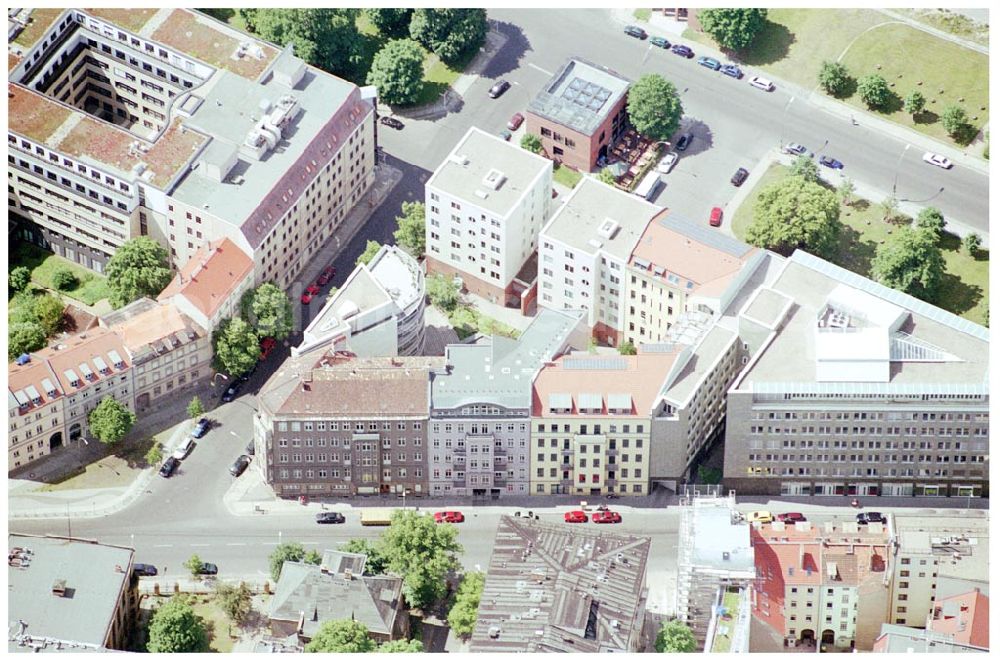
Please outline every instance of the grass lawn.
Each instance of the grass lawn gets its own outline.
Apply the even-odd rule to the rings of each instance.
[[[933,27],[985,46],[989,46],[989,25],[977,22],[962,14],[951,12],[946,9],[909,9],[897,8],[895,11]]]
[[[145,439],[127,440],[113,446],[104,447],[108,454],[84,466],[67,467],[68,472],[57,481],[44,484],[36,491],[45,492],[68,490],[122,487],[128,486],[147,465],[144,456],[157,438],[150,437]],[[159,435],[161,443],[169,437],[169,430]],[[94,439],[87,439],[91,445],[102,443]]]
[[[31,277],[33,282],[47,289],[60,292],[87,305],[91,305],[111,295],[105,278],[73,262],[26,243],[18,243],[11,255],[9,269],[19,266],[27,266],[32,272]],[[52,281],[53,274],[58,267],[68,267],[78,279],[78,285],[71,290],[56,290]]]
[[[989,251],[979,251],[974,258],[961,249],[961,242],[955,235],[944,233],[939,242],[946,265],[946,272],[936,300],[931,303],[979,324],[985,324],[988,294]],[[888,223],[882,220],[882,212],[878,204],[856,198],[851,205],[842,205],[840,220],[843,225],[838,248],[831,262],[862,275],[869,276],[872,261],[880,244],[885,242],[896,228],[910,219],[904,217],[898,223]],[[743,241],[746,231],[752,220],[752,208],[762,187],[781,179],[789,168],[773,164],[733,215],[733,233]]]
[[[47,29],[51,26],[62,12],[63,8],[36,8],[31,13],[26,26],[14,40],[15,43],[27,49],[34,45],[44,34]]]
[[[652,9],[648,8],[640,8],[633,11],[633,15],[637,20],[646,22],[650,21]]]
[[[230,653],[236,640],[229,635],[230,620],[212,598],[206,597],[197,597],[191,606],[195,613],[204,619],[209,637],[209,652]]]
[[[723,604],[731,618],[727,620],[720,619],[717,623],[717,628],[715,637],[712,648],[712,653],[719,652],[724,653],[729,652],[732,642],[730,635],[734,626],[739,605],[739,593],[728,591],[723,596]],[[719,634],[719,628],[727,628],[727,634]]]
[[[554,169],[553,176],[554,181],[572,189],[582,180],[583,176],[582,174],[570,168],[563,166],[559,166]]]
[[[447,314],[450,322],[461,340],[478,333],[489,335],[497,334],[516,339],[520,334],[518,330],[494,319],[482,314],[473,307],[466,305],[459,305],[451,312]]]

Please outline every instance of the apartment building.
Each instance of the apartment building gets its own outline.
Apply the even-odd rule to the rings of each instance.
[[[41,458],[63,445],[66,441],[65,404],[60,383],[48,362],[27,355],[8,367],[8,469],[12,470]]]
[[[666,211],[638,197],[608,186],[591,177],[585,177],[573,190],[542,230],[539,239],[538,305],[552,309],[584,309],[587,313],[587,322],[596,341],[613,346],[618,345],[624,338],[622,331],[627,309],[626,289],[629,277],[626,268],[633,250],[654,217],[665,215]]]
[[[195,387],[211,378],[212,345],[210,335],[172,305],[161,305],[147,298],[143,298],[100,318],[101,326],[113,330],[120,338],[133,365],[135,386],[135,406],[138,414],[159,404],[166,398]]]
[[[837,523],[830,521],[819,527],[802,521],[793,527],[777,522],[764,525],[754,523],[751,535],[757,578],[753,593],[753,615],[791,646],[803,645],[814,649],[817,644],[829,651],[870,650],[888,613],[890,584],[893,571],[888,527],[881,524],[862,526],[852,522]]]
[[[540,136],[545,154],[557,162],[585,173],[590,172],[601,158],[606,158],[612,145],[620,138],[629,125],[626,107],[627,94],[631,81],[608,68],[574,57],[562,66],[528,104],[526,116],[527,132]]]
[[[542,310],[516,340],[497,335],[476,344],[456,344],[446,347],[443,368],[432,373],[428,459],[431,495],[478,496],[525,495],[529,493],[529,466],[532,381],[545,362],[553,359],[571,347],[586,344],[582,312]]]
[[[279,496],[349,496],[386,493],[424,495],[428,493],[427,428],[430,380],[430,371],[441,368],[442,359],[430,357],[353,358],[348,353],[319,350],[287,360],[258,393],[258,411],[254,419],[255,465]]]
[[[531,430],[531,494],[550,494],[605,495],[611,493],[645,496],[649,491],[652,418],[665,377],[678,357],[677,352],[655,352],[626,356],[579,352],[565,355],[545,364],[533,382]]]
[[[988,653],[989,649],[956,642],[954,636],[942,634],[928,630],[887,624],[883,624],[879,637],[874,644],[872,653],[883,653],[909,654],[918,653]]]
[[[644,652],[651,643],[643,633],[648,592],[645,579],[652,541],[648,537],[599,531],[590,527],[559,524],[501,516],[469,650],[474,653],[631,653]]]
[[[458,277],[466,289],[495,303],[505,305],[520,294],[517,288],[527,289],[528,283],[514,284],[518,273],[535,252],[538,233],[549,214],[552,185],[552,162],[472,126],[426,183],[426,265],[428,274],[441,274]]]
[[[927,630],[940,634],[950,636],[955,643],[989,649],[989,597],[977,588],[963,593],[949,596],[934,602],[933,611],[927,622]]]
[[[294,55],[292,47],[276,48],[193,10],[171,9],[129,11],[68,9],[62,12],[34,12],[37,28],[9,46],[8,206],[18,225],[15,235],[100,272],[119,245],[135,236],[148,235],[169,248],[174,266],[184,265],[211,242],[228,237],[258,264],[257,282],[271,280],[286,288],[372,183],[374,164],[374,89],[358,87],[309,66]]]
[[[781,272],[770,286],[759,289],[740,315],[739,328],[746,347],[757,349],[728,392],[724,483],[742,494],[930,496],[987,496],[988,486],[989,389],[988,380],[989,332],[985,328],[798,250],[784,262]]]

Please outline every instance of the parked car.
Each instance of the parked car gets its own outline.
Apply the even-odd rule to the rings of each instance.
[[[649,39],[649,43],[654,46],[665,49],[671,48],[671,43],[667,39],[658,36],[654,36]]]
[[[159,475],[165,478],[169,478],[174,472],[180,464],[180,460],[172,456],[166,459],[166,460],[159,470]]]
[[[925,152],[922,159],[927,163],[945,169],[950,169],[953,165],[951,161],[944,156],[930,152]]]
[[[489,97],[495,99],[502,95],[505,91],[509,89],[511,85],[508,81],[502,79],[498,81],[489,89],[488,94]]]
[[[251,462],[251,458],[246,455],[240,455],[230,468],[230,472],[233,477],[238,477],[247,469]]]
[[[235,379],[229,386],[223,394],[221,400],[225,403],[232,402],[238,394],[245,380]]]
[[[668,174],[679,159],[679,155],[675,152],[668,152],[661,160],[656,167],[657,172],[664,174]]]
[[[317,280],[317,285],[322,287],[329,283],[332,278],[336,276],[336,269],[332,266],[327,266],[320,275]]]
[[[318,285],[312,284],[307,287],[305,291],[301,296],[300,300],[302,304],[309,304],[313,298],[320,293],[320,289]]]
[[[692,49],[687,46],[679,44],[676,44],[671,48],[671,52],[677,55],[685,57],[689,59],[693,58],[695,55]]]
[[[564,522],[569,523],[584,523],[588,522],[587,514],[583,511],[579,510],[564,512]]]
[[[783,513],[776,516],[777,520],[787,525],[793,525],[797,522],[806,522],[807,518],[800,512],[792,512],[788,513]]]
[[[434,520],[438,523],[460,523],[465,521],[464,515],[458,511],[442,511],[434,513]]]
[[[318,524],[340,524],[346,521],[344,515],[338,512],[332,512],[329,511],[317,513],[315,519]]]
[[[743,73],[741,69],[736,65],[732,64],[726,64],[721,67],[720,72],[726,75],[734,78],[738,80],[743,77]]]
[[[705,56],[698,58],[698,64],[711,69],[717,71],[722,67],[721,63],[717,60],[710,57]]]
[[[248,442],[245,448],[245,453],[250,456],[255,456],[255,446],[252,440]]]
[[[210,427],[210,423],[209,419],[205,418],[200,418],[192,432],[192,437],[196,439],[200,439],[206,434]]]
[[[675,149],[678,151],[685,151],[690,145],[693,139],[693,135],[689,132],[684,132],[678,139],[675,145]]]
[[[721,226],[723,217],[723,212],[722,208],[718,207],[713,207],[710,214],[709,222],[710,226],[717,227]]]
[[[624,29],[624,33],[630,36],[640,39],[646,39],[647,33],[643,29],[633,25],[626,25]]]
[[[502,129],[497,135],[505,141],[509,141],[513,134],[507,129]]]
[[[528,511],[516,511],[511,515],[516,518],[529,519],[537,520],[540,518],[530,510]]]
[[[814,155],[804,146],[797,143],[788,143],[781,149],[784,153],[796,156],[800,156],[805,155],[811,157]]]
[[[845,164],[831,157],[825,155],[821,155],[819,159],[819,163],[824,166],[833,169],[843,169]]]
[[[180,446],[177,447],[171,457],[181,460],[185,459],[189,453],[193,450],[195,443],[191,437],[187,437]]]
[[[769,92],[774,91],[774,84],[769,80],[758,76],[754,76],[749,81],[750,85],[758,89]]]
[[[153,565],[141,563],[133,563],[133,573],[138,576],[158,576],[158,569]]]
[[[620,523],[622,520],[621,516],[618,512],[612,511],[601,511],[593,513],[591,518],[593,523]]]
[[[404,124],[399,120],[393,117],[388,116],[380,117],[379,122],[381,124],[397,130],[400,130],[404,128]]]
[[[768,511],[755,511],[750,513],[747,519],[751,522],[768,523],[775,521],[773,515]]]
[[[266,360],[271,352],[277,346],[277,341],[272,337],[266,337],[261,340],[260,345],[261,351],[259,357],[260,360]]]
[[[212,563],[203,562],[200,569],[199,569],[193,574],[202,575],[207,575],[214,576],[218,574],[218,566]]]
[[[515,113],[510,119],[507,124],[507,128],[512,131],[516,131],[523,123],[525,118],[523,114],[519,113]]]
[[[749,175],[749,172],[744,168],[740,167],[734,174],[731,179],[731,184],[737,187],[739,187],[745,182]]]
[[[856,517],[857,523],[863,525],[873,523],[887,523],[887,517],[880,513],[873,511],[858,513]]]

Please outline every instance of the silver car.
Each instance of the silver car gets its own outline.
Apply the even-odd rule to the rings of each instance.
[[[675,152],[670,152],[663,157],[657,165],[656,168],[657,172],[664,174],[668,174],[679,159],[679,155]]]

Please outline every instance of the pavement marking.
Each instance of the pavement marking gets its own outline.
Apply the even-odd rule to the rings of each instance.
[[[246,543],[227,543],[226,546],[245,546],[248,544]]]
[[[532,63],[529,63],[528,66],[537,70],[545,74],[550,77],[554,75],[553,73],[546,70]]]
[[[173,545],[171,544],[158,544],[153,546],[153,547],[160,548],[166,548],[173,547]]]
[[[190,544],[191,547],[208,547],[211,545],[203,543],[198,543],[200,544]]]
[[[316,545],[320,544],[319,542],[315,541],[305,541],[300,544],[307,545]]]

